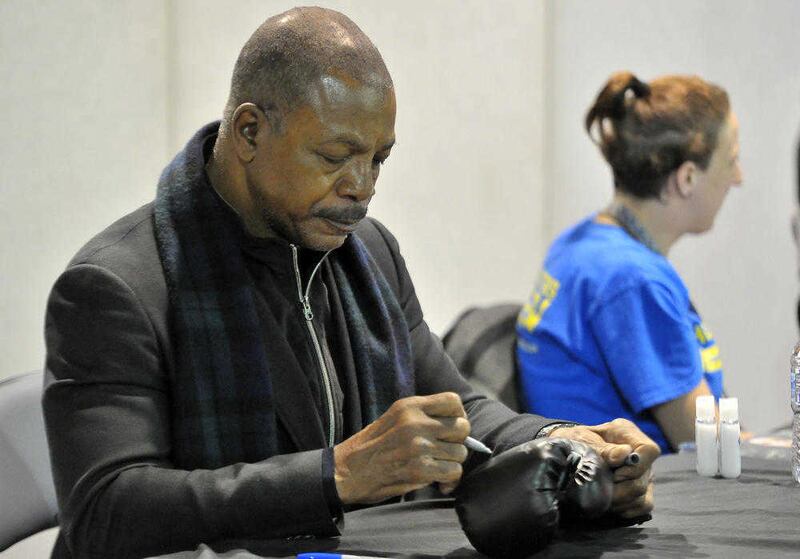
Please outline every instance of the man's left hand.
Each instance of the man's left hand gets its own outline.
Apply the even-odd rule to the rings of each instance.
[[[649,438],[633,423],[625,419],[616,419],[610,422],[594,426],[580,426],[556,428],[548,436],[552,438],[562,438],[580,441],[589,445],[597,451],[613,470],[614,486],[611,511],[625,518],[634,518],[651,512],[653,508],[653,483],[652,464],[660,454],[659,446]],[[641,458],[637,465],[624,465],[625,458],[632,452],[637,452]]]

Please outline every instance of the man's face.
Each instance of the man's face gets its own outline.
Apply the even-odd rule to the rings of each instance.
[[[739,161],[738,123],[735,113],[731,113],[719,132],[717,145],[706,169],[699,172],[699,182],[692,205],[696,218],[696,228],[694,232],[703,232],[709,230],[713,225],[716,216],[730,188],[742,183],[742,173]]]
[[[381,90],[342,76],[323,76],[311,86],[309,102],[284,115],[280,131],[270,130],[267,141],[259,141],[253,162],[246,167],[246,179],[253,210],[266,227],[268,235],[274,235],[306,248],[328,250],[339,247],[365,216],[381,166],[389,155],[394,142],[395,98],[392,90]]]

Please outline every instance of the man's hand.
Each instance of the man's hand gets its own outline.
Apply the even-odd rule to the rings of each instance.
[[[427,396],[413,396],[396,401],[380,418],[334,448],[335,480],[339,497],[344,504],[379,502],[437,482],[450,489],[459,482],[462,472],[462,465],[468,454],[463,442],[471,430],[460,397],[454,393],[449,392]]]
[[[660,448],[634,424],[626,419],[618,419],[596,426],[579,426],[554,429],[548,436],[581,441],[591,446],[597,451],[613,470],[614,487],[611,511],[625,518],[632,518],[649,513],[653,508],[653,477],[651,467],[653,462],[660,454]],[[636,465],[624,465],[625,458],[634,451],[640,455],[640,462]]]

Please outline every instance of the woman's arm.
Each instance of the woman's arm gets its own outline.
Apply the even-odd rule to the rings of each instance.
[[[677,450],[681,442],[694,441],[695,435],[694,429],[695,423],[695,402],[697,397],[712,394],[704,378],[696,387],[682,396],[655,406],[649,409],[672,447]]]

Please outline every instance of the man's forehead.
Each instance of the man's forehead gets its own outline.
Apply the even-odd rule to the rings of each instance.
[[[355,108],[362,104],[365,108],[382,106],[391,92],[391,88],[381,87],[367,83],[342,72],[331,72],[320,77],[311,87],[311,102],[322,108],[328,107],[332,108],[336,107],[351,106]]]
[[[357,152],[375,148],[382,150],[391,148],[394,142],[395,101],[392,88],[382,88],[365,84],[361,81],[342,74],[327,74],[315,80],[309,87],[305,102],[292,111],[294,124],[320,142],[351,144]]]

